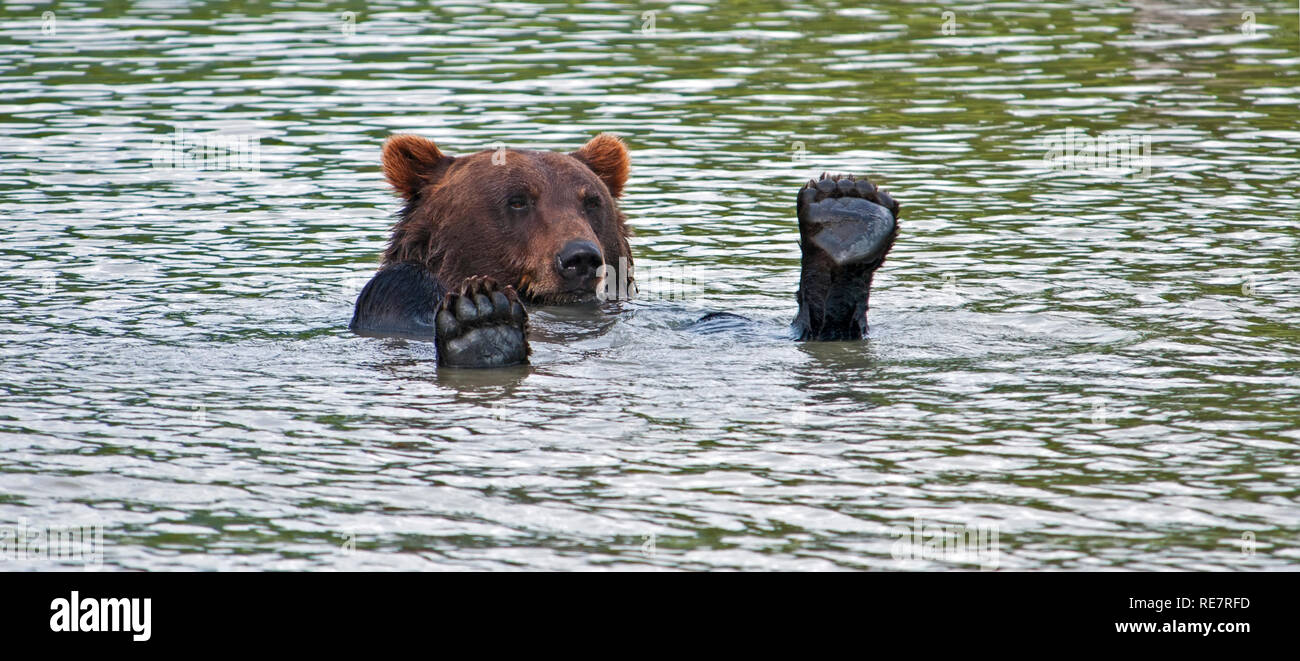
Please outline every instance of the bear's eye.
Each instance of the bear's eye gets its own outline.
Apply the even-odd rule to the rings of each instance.
[[[590,211],[596,211],[601,205],[601,199],[595,195],[589,195],[584,198],[583,203],[585,210]]]
[[[507,201],[509,208],[513,210],[520,211],[528,208],[530,201],[526,195],[518,194],[510,197]]]

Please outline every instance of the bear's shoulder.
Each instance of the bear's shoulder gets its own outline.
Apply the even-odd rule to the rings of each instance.
[[[423,265],[406,262],[385,265],[370,281],[359,295],[350,328],[355,331],[388,334],[432,335],[437,307],[447,290],[433,273]]]

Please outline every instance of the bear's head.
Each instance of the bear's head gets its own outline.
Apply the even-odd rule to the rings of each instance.
[[[444,286],[454,288],[469,276],[488,276],[513,287],[527,300],[538,303],[569,303],[595,300],[598,288],[613,290],[614,278],[631,279],[631,258],[625,219],[617,204],[630,168],[627,149],[618,137],[602,133],[577,151],[566,153],[501,149],[454,157],[443,154],[432,141],[415,135],[394,135],[384,145],[382,159],[386,179],[405,201],[384,256],[384,263],[420,263],[433,272]]]

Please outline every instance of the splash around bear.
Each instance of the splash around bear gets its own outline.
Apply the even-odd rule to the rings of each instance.
[[[529,354],[527,306],[597,302],[597,292],[611,290],[607,277],[631,279],[632,261],[625,218],[617,205],[630,169],[627,149],[619,138],[604,133],[570,153],[518,150],[486,151],[458,157],[444,155],[432,141],[413,135],[394,135],[384,145],[382,159],[385,177],[404,201],[378,272],[359,294],[350,328],[361,334],[435,340],[439,365],[455,367],[497,367],[526,363]],[[800,189],[796,205],[803,259],[793,334],[799,340],[858,340],[866,335],[869,285],[898,235],[898,203],[865,179],[825,175]]]

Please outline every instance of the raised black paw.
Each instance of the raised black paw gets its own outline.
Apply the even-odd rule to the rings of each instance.
[[[850,175],[823,175],[820,180],[808,182],[799,192],[797,208],[804,253],[811,249],[823,252],[835,266],[844,267],[881,260],[896,239],[899,205],[889,194],[879,189],[865,178],[859,180]]]
[[[866,179],[845,175],[830,176],[823,174],[819,180],[808,182],[799,192],[797,202],[802,254],[801,282],[798,296],[800,309],[795,325],[799,338],[807,340],[834,340],[859,339],[866,334],[869,291],[873,275],[893,245],[898,233],[898,203]]]
[[[459,291],[447,294],[441,301],[435,316],[437,356],[439,365],[453,367],[499,367],[526,363],[530,350],[527,340],[527,313],[512,287],[499,285],[488,277],[472,277],[465,280]]]

